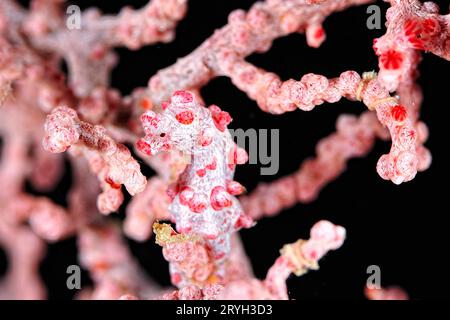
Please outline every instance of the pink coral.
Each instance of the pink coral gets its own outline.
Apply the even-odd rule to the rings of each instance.
[[[247,157],[245,152],[234,143],[229,132],[225,129],[231,118],[226,112],[222,111],[216,106],[212,106],[207,109],[197,103],[193,95],[186,91],[177,91],[165,106],[163,112],[156,114],[151,110],[141,116],[146,136],[137,142],[138,149],[149,155],[154,155],[161,150],[168,151],[175,149],[187,154],[189,163],[174,185],[170,190],[172,201],[168,209],[177,225],[177,230],[184,233],[194,233],[199,234],[207,240],[217,259],[221,259],[229,253],[230,234],[242,227],[247,227],[251,226],[251,220],[245,216],[237,200],[228,186],[232,183],[235,165],[245,163]]]
[[[164,295],[162,299],[179,300],[195,300],[205,298],[209,291],[213,290],[218,292],[209,298],[220,299],[254,299],[258,300],[269,299],[288,299],[285,281],[292,272],[298,276],[312,269],[318,269],[318,262],[328,251],[337,249],[342,245],[345,238],[345,229],[326,221],[320,221],[314,225],[311,230],[310,239],[306,241],[302,240],[284,246],[281,251],[281,255],[269,270],[264,281],[257,280],[250,274],[243,274],[239,277],[216,279],[207,278],[197,279],[189,285],[183,284],[181,289],[169,294]],[[176,248],[178,246],[194,245],[197,240],[178,237],[180,235],[173,235],[169,238],[176,247],[168,247],[169,243],[164,244],[167,251],[171,251],[170,255],[166,253],[166,258],[170,261],[176,260],[178,264],[183,263],[187,267],[198,272],[205,268],[206,264],[197,264],[203,259],[193,258],[192,250]],[[200,245],[197,250],[202,250]],[[166,229],[164,232],[170,231]],[[228,268],[232,267],[232,264]]]
[[[55,108],[47,118],[45,125],[46,136],[44,137],[43,144],[44,149],[56,153],[64,152],[70,147],[74,155],[82,154],[86,157],[93,172],[98,175],[104,192],[98,196],[98,207],[101,213],[109,213],[117,210],[123,200],[123,196],[120,190],[120,185],[124,184],[129,194],[134,195],[143,191],[147,181],[140,171],[139,164],[134,160],[129,151],[123,144],[119,144],[109,137],[105,129],[99,125],[93,126],[85,122],[79,120],[75,111],[68,108],[63,107],[59,108]]]
[[[364,291],[365,294],[368,299],[373,300],[407,300],[409,299],[408,295],[402,288],[394,286],[389,286],[391,287],[383,288],[370,288],[366,287]]]
[[[45,253],[45,243],[58,241],[71,236],[77,236],[80,263],[91,275],[94,285],[79,292],[78,298],[127,300],[152,298],[176,300],[227,299],[289,299],[286,280],[293,273],[299,276],[310,270],[318,270],[318,261],[328,252],[342,246],[346,233],[344,228],[323,220],[312,226],[309,239],[285,245],[264,280],[256,279],[237,232],[296,204],[315,200],[321,190],[344,171],[349,160],[367,155],[377,139],[391,140],[391,151],[379,158],[376,169],[381,178],[397,184],[409,181],[431,165],[431,155],[424,145],[428,137],[428,128],[419,118],[422,93],[417,83],[418,65],[424,51],[450,61],[450,17],[440,14],[436,4],[414,0],[390,0],[386,18],[386,33],[374,41],[373,48],[378,59],[378,72],[342,70],[333,77],[310,73],[286,80],[247,61],[250,54],[267,52],[277,38],[297,33],[305,34],[307,46],[318,48],[327,38],[323,24],[329,15],[356,5],[368,4],[372,0],[266,0],[255,3],[248,11],[236,10],[229,15],[228,22],[190,53],[151,76],[146,88],[137,88],[126,97],[110,86],[109,79],[118,59],[114,49],[121,46],[135,51],[143,46],[173,41],[178,22],[186,15],[187,0],[153,0],[139,9],[124,8],[116,15],[104,15],[94,8],[82,12],[83,29],[70,29],[66,23],[63,0],[34,0],[28,10],[12,0],[1,0],[0,8],[0,133],[2,140],[0,180],[5,187],[0,194],[0,242],[10,261],[10,267],[0,283],[0,298],[41,299],[47,297],[37,269]],[[261,183],[254,191],[242,196],[246,188],[234,179],[235,167],[248,161],[248,153],[234,142],[228,128],[233,116],[224,106],[204,106],[201,89],[215,77],[226,77],[264,112],[276,115],[297,111],[310,111],[325,103],[335,103],[343,98],[360,103],[368,109],[358,116],[342,115],[337,119],[336,132],[318,142],[315,157],[304,160],[297,172],[269,183]],[[161,288],[146,277],[127,248],[121,232],[137,241],[149,240],[153,231],[170,268],[171,282],[176,288]],[[55,187],[64,172],[64,158],[71,163],[73,183],[67,197],[67,205],[60,205],[45,197],[30,194],[25,186],[29,181],[36,190],[45,192]],[[365,290],[369,299],[407,299],[406,293],[396,288]],[[125,200],[122,185],[132,198],[123,225],[116,227],[105,215],[119,211]],[[142,162],[154,169],[155,177],[143,175]],[[63,60],[68,65],[68,80],[61,67]],[[170,220],[175,228],[159,220]]]

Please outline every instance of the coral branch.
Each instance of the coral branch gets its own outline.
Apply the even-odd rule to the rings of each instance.
[[[6,275],[0,282],[0,299],[45,299],[45,289],[38,275],[39,264],[45,253],[45,247],[43,242],[27,227],[9,223],[3,219],[4,210],[0,210],[0,244],[6,249],[9,259],[9,268]]]
[[[105,224],[103,225],[96,225],[85,228],[80,232],[78,240],[80,260],[82,265],[89,271],[94,282],[94,288],[91,292],[80,295],[84,298],[105,300],[106,299],[117,299],[123,295],[128,294],[136,294],[145,297],[150,297],[158,293],[158,287],[147,279],[131,256],[125,244],[122,239],[118,228],[111,224]]]
[[[93,126],[80,120],[74,110],[66,107],[58,107],[47,118],[45,125],[45,129],[47,134],[44,138],[43,143],[44,148],[51,152],[58,153],[66,151],[70,146],[73,154],[82,154],[86,157],[90,164],[91,170],[96,173],[101,183],[103,191],[98,198],[98,207],[101,212],[106,214],[117,210],[123,201],[123,197],[120,187],[123,184],[132,196],[144,190],[146,183],[146,179],[140,171],[139,165],[124,145],[116,143],[113,139],[109,137],[105,129],[99,125]]]
[[[342,245],[345,238],[346,230],[342,227],[336,226],[327,221],[320,221],[312,227],[310,234],[310,239],[307,241],[300,240],[292,244],[285,245],[281,251],[281,255],[270,269],[264,283],[270,293],[277,299],[287,299],[287,291],[285,282],[290,273],[294,273],[295,275],[299,276],[311,269],[314,270],[318,269],[318,262],[328,251],[337,249]]]
[[[217,284],[212,284],[198,285],[192,284],[185,286],[181,289],[164,295],[161,299],[178,300],[219,299],[241,299],[245,300],[254,299],[288,299],[286,284],[286,280],[291,273],[293,273],[299,276],[311,269],[315,270],[318,269],[318,262],[328,251],[338,249],[343,243],[345,236],[345,229],[339,226],[336,226],[327,221],[320,221],[313,226],[310,233],[310,239],[306,241],[301,239],[294,243],[285,245],[281,251],[281,255],[270,269],[265,280],[261,281],[256,279],[250,275],[244,276],[240,278],[229,279]],[[164,228],[166,239],[171,239],[171,244],[189,243],[191,240],[180,235],[170,234],[173,230],[167,225],[162,227],[158,225],[157,228]],[[172,253],[174,258],[183,263],[191,261],[190,254],[183,250],[173,250]],[[201,266],[190,263],[191,267],[196,271]],[[166,240],[165,245],[169,244]]]
[[[170,216],[168,209],[170,198],[166,193],[167,188],[167,184],[160,179],[156,178],[152,178],[147,183],[145,190],[135,196],[127,207],[126,218],[124,224],[124,231],[126,235],[138,241],[142,241],[146,240],[151,236],[152,226],[155,221],[162,220],[168,220]]]
[[[366,297],[370,300],[409,300],[408,294],[401,288],[396,286],[390,286],[392,287],[382,288],[373,288],[365,287],[364,293]]]
[[[177,23],[184,15],[186,11],[186,0],[153,0],[139,10],[133,10],[129,8],[123,9],[117,17],[105,15],[101,15],[99,11],[92,9],[85,11],[79,18],[79,27],[69,28],[65,24],[70,24],[69,17],[64,16],[61,8],[49,8],[47,1],[35,0],[32,11],[23,23],[33,45],[40,50],[55,53],[66,60],[70,73],[70,83],[76,94],[82,97],[89,95],[95,88],[108,86],[110,72],[117,60],[116,55],[112,52],[112,47],[125,46],[134,50],[144,45],[159,42],[170,42],[174,36],[174,30]]]
[[[172,199],[169,210],[176,223],[178,232],[198,234],[205,238],[218,261],[229,253],[230,239],[230,233],[241,228],[250,226],[251,222],[244,214],[232,190],[228,188],[232,180],[236,164],[241,164],[247,162],[247,155],[245,151],[236,146],[225,126],[232,120],[228,113],[222,111],[216,106],[211,106],[207,109],[197,103],[193,95],[186,91],[178,91],[173,94],[170,101],[164,104],[164,111],[159,114],[149,111],[141,116],[146,136],[137,143],[137,148],[148,155],[154,155],[160,151],[179,150],[186,154],[190,162],[175,184],[169,188],[168,192]]]
[[[423,50],[450,61],[450,15],[440,15],[437,4],[415,0],[390,0],[386,18],[386,33],[374,41],[373,49],[378,57],[379,72],[344,71],[335,79],[312,73],[284,81],[277,75],[257,67],[245,60],[249,55],[268,51],[275,39],[295,33],[304,33],[308,46],[318,48],[325,40],[324,20],[330,15],[355,5],[367,4],[373,0],[268,0],[255,2],[248,11],[236,10],[229,15],[228,22],[192,52],[151,76],[147,88],[138,88],[125,97],[109,86],[111,72],[117,61],[116,46],[135,50],[147,45],[173,40],[176,26],[186,13],[188,0],[152,0],[139,9],[125,7],[116,15],[104,15],[94,8],[80,12],[76,5],[66,6],[63,0],[32,0],[29,10],[12,0],[0,0],[0,180],[5,187],[0,191],[0,244],[8,256],[9,268],[0,283],[0,299],[42,299],[47,295],[38,273],[46,242],[57,242],[69,236],[77,237],[81,264],[92,276],[93,288],[83,288],[76,298],[128,300],[154,298],[175,300],[244,299],[289,299],[286,281],[291,274],[299,275],[318,268],[318,261],[329,251],[341,247],[345,237],[345,229],[322,220],[311,228],[310,239],[285,245],[264,280],[256,279],[237,231],[254,226],[255,220],[274,215],[296,203],[315,200],[322,188],[341,174],[350,159],[367,155],[377,138],[391,139],[391,150],[377,162],[377,172],[382,178],[398,184],[409,181],[431,165],[431,153],[423,146],[428,137],[428,127],[418,119],[423,98],[417,79]],[[315,158],[306,159],[297,172],[268,184],[261,184],[250,194],[237,198],[246,188],[233,179],[236,165],[246,163],[248,156],[245,150],[237,146],[228,130],[232,115],[215,105],[204,107],[201,90],[211,79],[226,76],[235,86],[256,102],[263,112],[281,114],[299,109],[309,111],[324,103],[336,103],[342,98],[363,103],[369,110],[358,116],[342,115],[337,119],[336,132],[318,142]],[[145,276],[129,252],[120,232],[137,241],[145,241],[152,236],[152,227],[165,259],[169,262],[171,281],[176,288],[161,289]],[[42,195],[58,187],[68,162],[72,176],[66,204],[60,205]],[[368,299],[407,299],[408,295],[399,288],[365,289]],[[122,184],[132,197],[122,226],[114,226],[106,215],[119,209],[124,201]],[[139,163],[125,144],[133,145],[137,153],[156,173],[151,177],[143,176]],[[67,79],[62,67],[64,61],[68,66]],[[169,220],[175,228],[159,220]],[[65,150],[73,156],[65,159]]]
[[[272,216],[283,210],[292,206],[297,202],[309,202],[315,200],[323,187],[338,177],[346,168],[347,161],[354,157],[361,157],[365,155],[371,150],[376,137],[385,138],[387,134],[378,121],[373,113],[365,112],[361,116],[341,115],[337,122],[337,131],[318,142],[316,149],[316,157],[305,160],[297,171],[290,175],[279,179],[269,184],[263,182],[252,192],[239,198],[246,213],[256,220],[266,216]]]
[[[189,235],[176,233],[169,225],[155,223],[153,227],[156,235],[156,243],[163,247],[163,254],[166,260],[170,262],[171,279],[173,284],[180,288],[193,284],[202,286],[208,283],[214,283],[219,281],[216,268],[214,264],[214,257],[211,255],[206,243],[199,237],[195,235]]]

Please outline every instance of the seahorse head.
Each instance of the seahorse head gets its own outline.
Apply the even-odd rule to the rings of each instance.
[[[194,95],[187,91],[176,91],[167,102],[162,103],[163,112],[157,114],[152,111],[145,112],[141,117],[141,121],[145,132],[145,136],[137,142],[138,149],[148,155],[153,155],[161,151],[169,151],[174,149],[188,153],[192,152],[198,140],[198,136],[201,130],[202,119],[206,109],[201,106],[195,99]]]

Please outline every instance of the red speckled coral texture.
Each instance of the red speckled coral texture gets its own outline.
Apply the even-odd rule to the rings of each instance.
[[[267,52],[275,39],[294,33],[305,33],[308,46],[318,47],[327,39],[323,23],[329,15],[356,5],[369,4],[371,0],[268,0],[256,2],[248,11],[236,10],[229,15],[228,22],[203,42],[198,48],[152,76],[146,88],[137,88],[126,97],[108,85],[110,74],[118,59],[113,48],[123,47],[136,51],[145,45],[171,41],[175,36],[176,25],[186,14],[187,0],[153,0],[140,9],[125,8],[116,15],[104,15],[94,8],[82,12],[82,29],[70,31],[66,26],[64,1],[34,0],[27,10],[12,0],[1,0],[0,6],[0,132],[3,142],[0,169],[0,179],[5,187],[0,191],[0,243],[10,258],[11,271],[0,281],[0,299],[42,299],[47,295],[38,271],[47,242],[56,242],[70,236],[77,236],[80,263],[91,275],[93,286],[79,291],[77,299],[289,299],[286,283],[287,276],[318,269],[318,261],[329,251],[338,249],[344,242],[345,228],[321,220],[312,226],[310,238],[285,245],[264,280],[256,279],[241,243],[238,230],[252,227],[259,219],[274,215],[298,202],[312,202],[324,186],[342,173],[350,159],[366,155],[378,138],[392,141],[389,153],[381,156],[376,167],[379,176],[396,184],[409,181],[431,165],[431,154],[424,146],[429,130],[418,118],[422,94],[416,80],[422,52],[426,51],[446,60],[450,59],[450,15],[441,15],[436,4],[414,0],[391,0],[387,14],[386,33],[374,41],[374,50],[379,59],[379,71],[345,70],[334,78],[311,73],[284,81],[276,74],[256,67],[244,59],[251,54]],[[337,119],[336,132],[318,142],[315,157],[305,160],[298,171],[268,184],[262,183],[252,193],[242,195],[246,188],[233,179],[236,166],[247,162],[249,155],[233,141],[227,126],[233,119],[224,106],[205,106],[199,90],[215,77],[228,77],[235,86],[254,100],[262,111],[273,114],[311,111],[317,106],[345,98],[367,109],[359,116],[342,115]],[[128,250],[122,234],[139,241],[148,240],[153,231],[169,265],[173,288],[160,288],[143,273]],[[62,175],[64,152],[72,165],[73,185],[67,196],[67,207],[58,206],[49,199],[26,193],[25,181],[30,181],[39,190],[51,189]],[[396,288],[365,289],[369,299],[407,299],[406,293]],[[124,203],[124,191],[132,197],[123,225],[117,226],[106,215],[117,211]],[[141,170],[143,161],[157,172],[154,177],[146,177]],[[62,60],[68,65],[68,80],[60,67]],[[142,161],[129,150],[130,145]]]

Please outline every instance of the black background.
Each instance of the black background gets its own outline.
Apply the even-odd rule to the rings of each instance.
[[[318,199],[310,204],[299,204],[275,217],[262,220],[253,228],[241,232],[245,247],[252,262],[256,276],[262,279],[275,260],[282,245],[300,238],[307,238],[310,227],[319,219],[327,219],[347,228],[347,239],[342,248],[326,256],[320,263],[321,269],[298,278],[291,276],[287,282],[291,299],[364,299],[363,291],[368,275],[365,271],[369,265],[378,265],[381,269],[381,281],[384,286],[401,285],[413,299],[449,299],[448,248],[448,188],[446,184],[449,180],[448,131],[449,83],[450,63],[430,54],[425,54],[420,67],[420,81],[425,97],[422,109],[422,118],[430,128],[430,138],[426,145],[433,153],[433,163],[428,171],[418,174],[413,181],[397,186],[380,178],[375,169],[378,158],[389,150],[389,142],[378,142],[368,157],[350,161],[346,172],[322,191]],[[319,106],[311,112],[296,111],[277,116],[264,113],[226,78],[216,78],[201,90],[207,104],[218,104],[233,116],[232,128],[280,128],[280,170],[276,176],[259,176],[259,165],[238,166],[236,177],[251,192],[259,181],[270,181],[295,171],[303,159],[314,154],[315,145],[321,139],[334,131],[336,118],[343,113],[360,114],[365,108],[362,104],[347,101]],[[377,70],[377,61],[372,49],[372,41],[383,34],[385,30],[367,30],[367,5],[331,15],[323,24],[328,38],[318,50],[307,47],[304,35],[296,34],[276,40],[269,52],[251,55],[247,60],[262,68],[277,73],[284,81],[290,78],[299,79],[305,73],[313,72],[334,78],[345,70],[368,71]],[[126,95],[134,88],[146,86],[148,79],[160,69],[174,63],[176,59],[190,53],[218,28],[226,24],[228,13],[237,8],[248,9],[255,1],[243,0],[190,0],[188,14],[178,27],[175,41],[146,47],[137,51],[117,49],[121,60],[112,74],[111,84]],[[41,272],[51,299],[69,299],[75,293],[65,288],[67,266],[76,263],[76,241],[72,238],[49,246],[47,255],[41,266]],[[169,285],[168,267],[152,238],[143,244],[129,240],[130,248],[143,267],[161,284]],[[147,0],[131,1],[85,1],[71,1],[83,8],[96,6],[106,13],[117,13],[122,6],[128,4],[137,8],[145,4]],[[50,196],[59,203],[64,203],[64,195],[70,185],[70,169],[65,178]],[[0,276],[7,268],[6,259],[0,247]],[[444,13],[448,13],[449,1],[439,1]],[[384,2],[378,1],[383,13],[388,8]],[[83,283],[89,283],[88,274],[84,272]],[[123,219],[123,212],[112,216]]]

